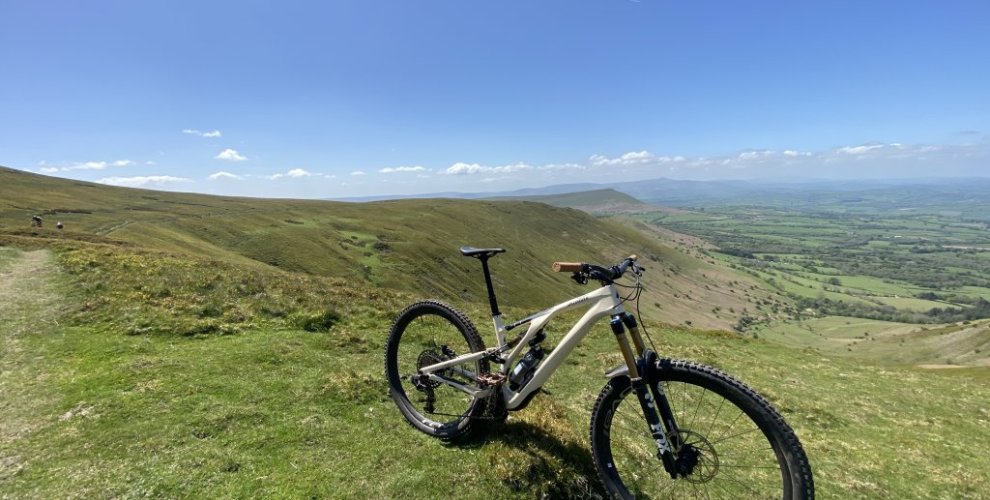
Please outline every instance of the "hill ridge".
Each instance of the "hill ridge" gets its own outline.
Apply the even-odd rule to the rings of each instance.
[[[697,326],[728,329],[758,297],[726,294],[730,281],[749,281],[745,276],[718,267],[666,245],[619,221],[594,218],[579,210],[520,200],[409,199],[356,204],[317,200],[277,200],[176,193],[98,185],[0,169],[0,233],[91,241],[104,238],[173,253],[206,257],[250,268],[258,266],[339,278],[459,302],[484,301],[484,288],[476,262],[456,253],[459,245],[502,246],[510,250],[491,264],[500,301],[510,306],[549,305],[579,293],[565,276],[551,272],[549,265],[555,260],[587,261],[608,265],[631,253],[643,254],[655,271],[646,280],[655,284],[645,297],[652,306],[647,314],[675,324],[690,321]],[[30,217],[37,213],[56,215],[66,226],[61,232],[50,227],[29,228]],[[697,300],[721,306],[722,313],[696,306]]]

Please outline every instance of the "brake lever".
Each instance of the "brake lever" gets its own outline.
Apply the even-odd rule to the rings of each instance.
[[[588,277],[580,272],[574,272],[571,277],[577,284],[582,285],[586,285],[588,282]]]

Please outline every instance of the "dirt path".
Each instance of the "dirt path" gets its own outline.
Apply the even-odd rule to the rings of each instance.
[[[6,250],[0,257],[0,343],[0,482],[18,472],[22,466],[17,443],[45,424],[45,418],[36,412],[46,401],[47,391],[39,391],[45,384],[43,372],[39,373],[35,353],[26,352],[23,346],[26,336],[50,333],[56,328],[59,298],[54,286],[53,278],[56,272],[49,252],[44,250],[16,253]]]
[[[57,298],[51,283],[54,272],[50,252],[43,250],[21,253],[0,270],[0,336],[5,344],[9,341],[16,341],[17,337],[34,328],[46,328],[58,325],[55,321]],[[0,354],[0,359],[7,357]]]

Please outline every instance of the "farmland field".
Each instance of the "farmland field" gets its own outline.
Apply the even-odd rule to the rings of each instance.
[[[841,331],[855,335],[900,332],[908,325],[935,327],[990,318],[990,238],[984,205],[972,202],[980,197],[961,195],[955,207],[947,196],[933,189],[928,200],[919,194],[926,192],[919,187],[909,206],[900,206],[908,200],[891,195],[834,193],[805,197],[793,195],[735,204],[709,202],[701,206],[636,214],[639,221],[701,238],[718,248],[701,250],[709,260],[743,271],[788,299],[788,307],[759,308],[735,328],[750,334],[844,354],[855,352],[876,357],[890,357],[883,349],[854,349]],[[981,363],[987,354],[983,351],[948,355],[952,362]],[[828,323],[837,317],[856,320],[850,328],[834,329]],[[925,343],[920,337],[908,335],[898,341]],[[923,349],[932,357],[938,357],[939,350]],[[823,343],[808,335],[829,337]]]

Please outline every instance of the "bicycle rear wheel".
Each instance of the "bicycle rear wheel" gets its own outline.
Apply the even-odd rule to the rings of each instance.
[[[392,326],[386,347],[385,368],[391,396],[408,422],[418,430],[445,440],[450,440],[467,434],[471,429],[472,419],[485,411],[487,401],[477,399],[447,384],[433,380],[426,380],[417,376],[420,368],[473,352],[484,351],[484,345],[475,327],[468,318],[448,305],[435,301],[424,301],[413,304],[400,313]],[[472,376],[489,371],[489,361],[483,359],[449,367],[435,374],[466,386],[478,387]]]
[[[694,363],[666,360],[659,360],[652,384],[661,388],[673,412],[680,432],[680,439],[669,436],[684,475],[672,480],[657,456],[657,450],[628,377],[616,377],[605,386],[594,407],[591,425],[592,451],[601,480],[609,494],[616,498],[764,498],[809,499],[814,497],[813,480],[807,458],[794,432],[765,399],[737,380],[713,368]]]

